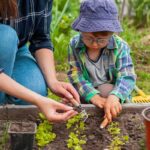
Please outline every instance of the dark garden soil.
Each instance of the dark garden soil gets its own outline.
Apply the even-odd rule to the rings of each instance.
[[[129,137],[129,142],[121,148],[123,149],[121,150],[144,150],[145,148],[145,139],[144,126],[143,121],[140,115],[136,113],[131,114],[127,113],[124,115],[122,115],[118,118],[113,121],[119,122],[119,127],[121,130],[121,134],[124,135],[128,135]],[[86,135],[87,139],[87,144],[83,146],[83,150],[102,150],[107,149],[110,144],[112,139],[110,134],[109,134],[107,130],[108,126],[106,129],[100,129],[99,127],[101,119],[101,114],[99,117],[97,116],[90,115],[88,120],[86,122],[86,130],[84,134]],[[70,131],[67,130],[65,124],[55,124],[54,127],[54,131],[57,135],[57,138],[52,143],[48,145],[44,148],[41,149],[43,150],[68,150],[67,146],[66,145],[66,140],[68,139],[68,135]],[[35,146],[34,149],[35,150],[39,149]]]
[[[10,127],[10,131],[13,132],[25,132],[26,134],[26,132],[30,133],[35,131],[35,127],[34,127],[32,122],[13,122]]]
[[[116,119],[114,121],[119,123],[119,127],[121,130],[121,134],[124,135],[128,135],[129,137],[129,142],[121,148],[123,149],[121,150],[144,150],[145,148],[145,137],[143,120],[140,114],[138,113],[131,113],[126,112],[126,113],[122,115],[122,114]],[[104,129],[99,128],[102,116],[102,114],[98,114],[95,116],[94,114],[90,114],[90,115],[86,122],[86,129],[84,134],[86,135],[87,139],[87,144],[83,146],[83,150],[102,150],[107,149],[111,142],[112,138],[110,134],[108,133],[107,129],[108,127]],[[67,146],[66,141],[68,138],[69,132],[71,132],[71,130],[67,130],[66,128],[66,124],[65,123],[61,123],[59,124],[55,124],[53,128],[54,128],[53,132],[56,133],[57,136],[55,140],[44,148],[41,148],[41,150],[68,150]],[[4,121],[0,121],[0,140],[3,137],[6,126],[6,122]],[[0,149],[1,150],[9,150],[10,145],[9,144],[9,139],[6,145],[1,148]],[[33,148],[33,150],[38,150],[36,143]],[[17,130],[18,126],[14,126],[14,129]]]

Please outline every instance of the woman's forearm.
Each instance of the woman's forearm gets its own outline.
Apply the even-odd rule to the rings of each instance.
[[[52,51],[48,49],[41,49],[37,51],[36,51],[35,55],[37,62],[40,67],[40,70],[41,68],[43,74],[44,74],[45,79],[48,85],[48,87],[50,87],[52,82],[53,82],[57,81],[55,67],[54,60],[53,51]]]
[[[73,108],[57,102],[52,100],[52,99],[47,98],[40,95],[24,87],[16,82],[4,73],[0,73],[0,91],[2,91],[8,94],[21,99],[25,100],[30,103],[32,103],[38,106],[40,110],[41,110],[48,120],[52,122],[59,121],[63,121],[67,120],[73,116],[77,114],[78,113],[74,111]],[[62,110],[62,112],[60,113],[57,112],[57,110]]]
[[[78,93],[76,91],[71,84],[63,82],[58,81],[56,75],[55,66],[54,62],[53,51],[52,51],[48,49],[40,49],[35,52],[35,55],[37,62],[41,69],[43,74],[44,74],[45,79],[48,86],[48,88],[50,88],[52,92],[53,92],[57,95],[61,97],[64,97],[70,101],[70,99],[74,97],[78,102],[80,102]]]
[[[0,76],[0,91],[2,91],[10,95],[20,99],[26,100],[27,102],[32,103],[36,105],[38,105],[38,103],[41,98],[42,97],[38,94],[26,88],[15,81],[5,74],[3,73],[1,73]]]

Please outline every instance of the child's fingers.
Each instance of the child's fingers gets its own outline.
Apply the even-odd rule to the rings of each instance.
[[[120,112],[120,108],[121,107],[117,106],[114,108],[116,109],[116,113],[119,114]]]
[[[100,103],[99,103],[96,105],[100,108],[101,108],[105,107]]]
[[[100,124],[100,128],[102,129],[106,127],[107,126],[109,122],[107,118],[108,117],[104,118],[103,122]]]
[[[110,107],[109,106],[105,108],[105,111],[106,117],[110,123],[112,120],[112,115],[111,117]]]
[[[113,118],[116,118],[117,116],[117,112],[116,107],[112,107],[114,108],[111,108],[111,113]]]

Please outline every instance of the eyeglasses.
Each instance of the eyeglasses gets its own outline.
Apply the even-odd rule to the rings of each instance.
[[[111,38],[93,38],[83,35],[82,34],[82,38],[84,42],[91,45],[95,42],[99,45],[104,44],[106,44],[109,40]]]

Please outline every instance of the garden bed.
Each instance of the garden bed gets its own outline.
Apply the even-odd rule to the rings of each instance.
[[[150,106],[150,104],[124,104],[122,113],[113,121],[117,122],[121,131],[120,135],[122,136],[126,135],[129,137],[129,141],[121,148],[124,150],[141,150],[145,149],[145,137],[143,120],[141,116],[141,111],[148,106]],[[110,144],[112,140],[112,138],[108,131],[109,125],[108,127],[104,129],[100,129],[99,127],[102,120],[103,112],[102,110],[96,108],[92,105],[83,105],[83,106],[87,111],[90,115],[86,122],[86,129],[83,134],[86,135],[87,144],[83,145],[83,150],[102,150],[107,149]],[[11,106],[0,107],[0,135],[1,133],[2,134],[7,122],[14,120],[31,121],[37,122],[38,118],[38,114],[39,110],[36,107],[32,106],[15,106],[13,105]],[[66,130],[66,125],[65,123],[57,124],[53,125],[53,132],[56,133],[56,138],[52,143],[41,149],[46,150],[57,150],[59,149],[64,150],[68,150],[67,146],[66,141],[68,138],[68,136],[71,131],[67,129]],[[34,149],[33,147],[34,150],[38,150],[38,149],[35,143]],[[7,149],[9,146],[9,139],[6,146]]]

